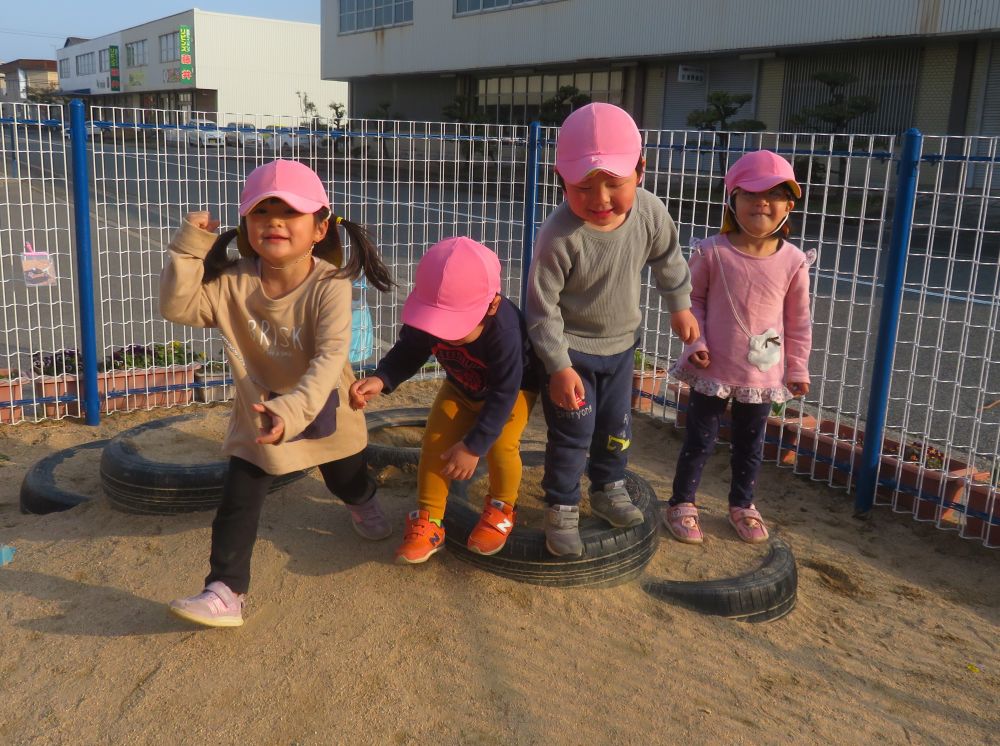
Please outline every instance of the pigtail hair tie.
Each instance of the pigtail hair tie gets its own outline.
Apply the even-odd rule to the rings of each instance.
[[[341,216],[336,216],[335,219],[335,223],[339,225],[343,222],[344,218]]]

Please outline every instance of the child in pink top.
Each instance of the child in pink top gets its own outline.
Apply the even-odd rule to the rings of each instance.
[[[713,451],[721,417],[732,399],[732,484],[729,496],[729,521],[742,540],[754,544],[768,540],[768,530],[753,503],[753,493],[762,457],[766,420],[772,403],[809,393],[808,361],[811,345],[808,266],[814,261],[815,251],[807,255],[786,240],[788,216],[801,192],[789,162],[769,151],[761,150],[744,155],[726,172],[725,183],[728,199],[721,233],[699,242],[691,255],[692,309],[702,336],[686,347],[670,373],[691,387],[686,433],[673,483],[673,496],[663,511],[662,520],[675,538],[686,543],[701,543],[703,539],[694,498],[704,465]]]

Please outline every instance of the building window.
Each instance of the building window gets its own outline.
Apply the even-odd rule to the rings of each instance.
[[[59,78],[70,78],[70,68],[69,59],[67,58],[65,59],[58,59]]]
[[[98,68],[99,72],[108,72],[110,68],[109,59],[109,49],[104,49],[98,51]]]
[[[371,30],[401,24],[412,23],[413,17],[413,0],[340,0],[339,9],[339,25],[340,33],[348,33]]]
[[[148,64],[147,47],[145,40],[125,44],[126,58],[126,67],[133,67],[144,66]]]
[[[557,98],[561,88],[573,87],[591,100],[622,105],[625,83],[623,69],[603,69],[583,72],[480,78],[477,82],[476,106],[479,112],[490,121],[503,124],[525,124],[540,118],[544,102]]]
[[[172,33],[159,36],[160,54],[160,62],[163,63],[180,60],[180,47],[179,32],[176,31]]]
[[[95,62],[94,53],[92,52],[80,55],[77,55],[75,59],[76,73],[77,76],[89,75],[94,74],[95,70],[94,64]]]
[[[455,0],[455,14],[458,15],[480,13],[489,11],[509,9],[509,8],[526,5],[535,5],[550,2],[554,2],[559,0]]]

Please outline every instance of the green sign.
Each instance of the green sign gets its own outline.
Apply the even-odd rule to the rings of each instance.
[[[181,84],[193,85],[194,81],[192,46],[192,34],[190,26],[179,26],[180,77]]]
[[[110,89],[113,91],[120,91],[121,87],[119,49],[117,45],[111,45],[108,50],[108,54],[110,73]]]

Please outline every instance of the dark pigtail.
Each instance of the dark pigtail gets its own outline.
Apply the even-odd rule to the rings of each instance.
[[[331,225],[326,237],[314,247],[314,254],[340,268],[336,276],[355,281],[363,274],[371,285],[381,292],[388,292],[395,284],[389,270],[381,260],[377,250],[367,230],[361,225],[342,218],[331,217]],[[351,254],[344,266],[344,249],[337,229],[338,225],[342,225],[351,239]]]
[[[228,245],[236,238],[238,233],[237,229],[231,229],[221,234],[216,240],[204,260],[204,270],[202,280],[202,284],[210,283],[219,277],[225,269],[237,263],[238,260],[229,258],[227,252]]]

